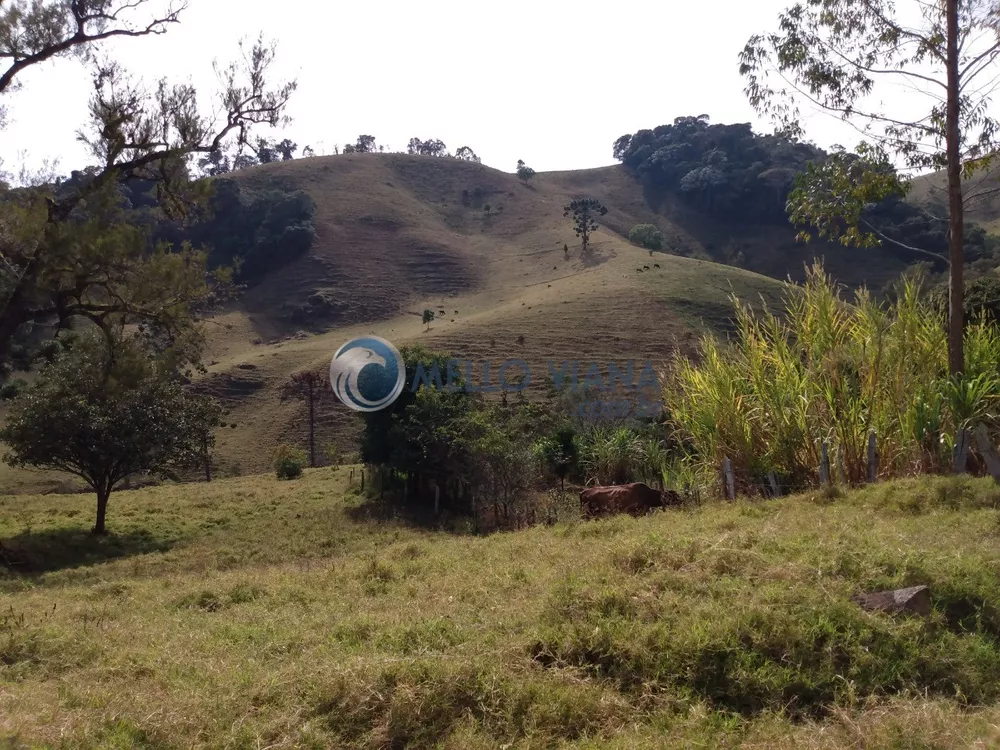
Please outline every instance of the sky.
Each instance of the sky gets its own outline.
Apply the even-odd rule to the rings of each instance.
[[[297,79],[299,85],[288,111],[294,122],[279,132],[267,132],[327,154],[365,132],[393,150],[403,150],[411,137],[442,139],[451,151],[468,144],[488,166],[511,172],[520,158],[538,171],[580,169],[612,164],[612,144],[619,135],[671,122],[678,116],[708,114],[713,122],[751,122],[759,132],[770,132],[771,124],[756,117],[744,94],[737,56],[751,34],[775,29],[778,14],[791,0],[716,0],[712,2],[621,0],[612,3],[583,0],[511,0],[489,3],[448,0],[411,1],[375,0],[351,4],[310,0],[191,0],[181,22],[162,37],[114,40],[103,49],[151,84],[164,76],[173,81],[193,81],[211,112],[216,80],[211,64],[234,59],[240,37],[255,38],[260,32],[279,43],[276,77]],[[8,97],[9,124],[0,134],[0,155],[7,171],[57,159],[62,174],[91,161],[74,135],[85,118],[90,83],[87,71],[72,58],[35,67],[21,78],[23,89]],[[819,112],[804,119],[806,138],[826,148],[837,142],[852,147],[860,139],[856,131]]]

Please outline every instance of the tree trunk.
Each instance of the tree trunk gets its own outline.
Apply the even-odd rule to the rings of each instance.
[[[316,464],[315,455],[315,432],[314,428],[315,410],[315,400],[312,386],[310,386],[308,397],[309,399],[309,440],[310,462],[310,467],[315,468]]]
[[[964,255],[964,216],[960,146],[959,115],[958,0],[946,0],[947,54],[946,152],[949,208],[949,262],[950,266],[949,293],[948,359],[950,375],[960,375],[964,369],[963,325],[964,305],[964,284],[963,277]]]
[[[106,528],[106,513],[108,500],[111,493],[110,487],[101,486],[97,491],[97,513],[94,527],[91,534],[98,535],[104,535],[107,533]]]
[[[203,453],[205,476],[206,482],[212,482],[211,467],[211,458],[208,445],[208,437],[207,434],[203,437]]]

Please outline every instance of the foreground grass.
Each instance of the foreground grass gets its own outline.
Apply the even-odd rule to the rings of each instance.
[[[368,520],[347,483],[347,470],[322,469],[292,483],[257,477],[122,493],[112,498],[110,539],[89,539],[93,499],[85,495],[0,498],[0,538],[29,570],[0,576],[0,747],[120,748],[407,747],[760,747],[991,747],[1000,742],[1000,516],[997,489],[984,479],[933,479],[880,485],[833,500],[818,495],[662,512],[644,519],[621,517],[590,523],[575,522],[480,538]],[[849,601],[856,592],[923,583],[930,585],[936,612],[927,620],[866,614]]]

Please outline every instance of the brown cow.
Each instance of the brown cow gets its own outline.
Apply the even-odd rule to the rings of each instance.
[[[643,483],[632,483],[620,485],[591,487],[580,492],[581,514],[582,518],[592,518],[624,512],[636,516],[644,515],[655,508],[681,503],[680,496],[672,490],[658,491]]]

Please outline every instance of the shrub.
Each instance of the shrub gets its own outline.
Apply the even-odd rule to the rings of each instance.
[[[631,229],[628,236],[630,242],[650,250],[662,250],[665,245],[665,238],[663,234],[655,225],[649,224],[638,224]]]
[[[302,472],[307,460],[305,453],[301,450],[285,445],[280,445],[276,451],[274,461],[275,472],[278,479],[295,479],[301,476]]]

